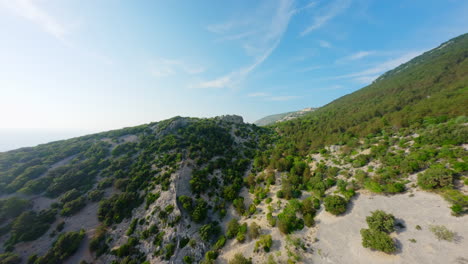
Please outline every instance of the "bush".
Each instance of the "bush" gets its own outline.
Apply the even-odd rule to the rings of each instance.
[[[260,234],[260,226],[254,222],[252,222],[249,227],[249,237],[252,239],[257,239]]]
[[[183,262],[186,264],[192,264],[194,262],[194,258],[191,256],[184,256],[183,258]]]
[[[9,197],[11,198],[0,199],[0,222],[17,217],[19,215],[25,210],[30,207],[31,207],[32,203],[29,200],[23,199],[16,197]]]
[[[300,230],[304,227],[304,223],[302,219],[301,219],[296,216],[296,212],[300,211],[300,203],[296,200],[290,200],[288,204],[284,209],[282,213],[278,214],[278,227],[281,232],[285,234],[288,234],[296,230]]]
[[[251,260],[246,258],[240,253],[236,253],[233,258],[227,263],[232,264],[252,264],[252,262]]]
[[[111,197],[100,202],[100,205],[98,211],[98,219],[108,225],[115,223],[120,223],[123,219],[131,216],[132,210],[140,204],[141,204],[141,200],[137,194],[132,192],[127,192],[119,194],[115,194]]]
[[[93,202],[97,202],[97,201],[101,200],[104,195],[104,191],[100,190],[93,190],[88,193],[88,199]]]
[[[21,263],[21,258],[17,255],[13,253],[9,252],[5,252],[7,253],[0,254],[0,264],[17,264]]]
[[[86,231],[82,230],[78,232],[70,232],[61,234],[53,244],[52,248],[50,248],[48,252],[43,256],[38,258],[34,263],[37,264],[62,263],[70,256],[74,254],[80,245],[82,240],[85,236],[85,232]]]
[[[98,257],[107,252],[109,248],[109,247],[106,242],[106,237],[107,239],[106,232],[107,232],[105,226],[102,226],[102,225],[97,228],[95,233],[93,237],[92,237],[90,241],[89,246],[90,251],[95,253],[97,257]]]
[[[443,168],[430,168],[428,169],[422,173],[418,174],[418,184],[422,189],[426,189],[427,190],[452,186],[453,180],[453,176],[451,171],[447,169]]]
[[[210,223],[202,226],[199,231],[200,237],[205,241],[209,241],[213,239],[213,237],[217,237],[219,234],[221,229],[217,221]]]
[[[238,219],[234,218],[230,220],[227,226],[226,236],[231,239],[237,236],[238,231],[240,226],[238,222]]]
[[[199,223],[203,222],[206,218],[208,210],[208,205],[204,199],[203,198],[199,198],[197,201],[195,206],[191,214],[192,220],[197,223]]]
[[[271,235],[262,235],[258,241],[256,242],[254,251],[256,252],[261,246],[265,252],[269,252],[273,242],[272,239]]]
[[[304,217],[304,222],[305,226],[310,227],[314,226],[315,224],[314,216],[310,214],[305,214]]]
[[[370,229],[376,230],[387,233],[392,233],[395,229],[395,218],[392,214],[388,214],[381,210],[377,210],[372,212],[371,216],[366,217],[366,221]]]
[[[393,253],[396,251],[396,247],[394,242],[393,240],[387,233],[376,230],[370,229],[361,229],[360,234],[361,232],[362,240],[362,245],[366,248],[370,248],[374,250],[382,251],[388,254]]]
[[[86,198],[84,197],[80,197],[76,199],[65,203],[60,213],[63,216],[70,216],[77,213],[83,208],[86,206]]]
[[[271,227],[275,227],[276,225],[277,220],[276,217],[273,216],[271,212],[267,213],[267,220]]]
[[[455,238],[456,234],[455,232],[451,231],[444,226],[440,225],[434,225],[429,227],[430,231],[436,236],[438,240],[445,240],[451,242],[453,242]]]
[[[38,214],[33,211],[28,211],[23,213],[16,218],[13,222],[11,228],[11,234],[10,238],[6,243],[7,246],[16,244],[18,242],[27,241],[31,241],[36,239],[43,235],[49,228],[51,223],[55,221],[56,210],[43,210]]]
[[[325,209],[326,211],[331,213],[335,215],[339,215],[345,212],[346,212],[347,206],[347,202],[343,197],[335,195],[330,195],[326,197],[325,197],[324,201]]]
[[[239,230],[236,237],[237,240],[242,243],[244,242],[246,237],[245,237],[248,230],[247,224],[245,223],[239,226]]]

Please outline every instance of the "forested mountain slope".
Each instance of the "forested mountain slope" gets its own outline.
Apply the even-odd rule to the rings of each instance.
[[[432,119],[444,119],[468,114],[468,33],[446,42],[435,48],[384,74],[370,85],[353,93],[342,97],[322,107],[302,118],[283,123],[276,124],[277,131],[285,138],[285,142],[294,143],[294,149],[303,153],[327,144],[347,143],[352,137],[360,137],[379,132],[383,128],[398,129],[404,127],[417,127]]]
[[[409,263],[463,263],[467,261],[468,231],[466,220],[468,209],[468,99],[468,34],[447,42],[383,75],[372,84],[304,116],[264,128],[244,123],[239,116],[227,116],[205,119],[176,117],[168,120],[0,153],[0,264],[29,263],[188,263]]]

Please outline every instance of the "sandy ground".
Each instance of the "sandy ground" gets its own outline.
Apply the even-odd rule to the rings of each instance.
[[[468,222],[466,217],[455,217],[450,215],[449,204],[436,194],[424,192],[415,192],[413,197],[409,197],[409,194],[404,194],[392,196],[366,195],[362,194],[355,201],[350,211],[343,216],[337,217],[323,211],[316,217],[318,229],[316,236],[318,240],[313,246],[315,253],[312,259],[314,263],[378,263],[409,263],[468,263],[463,261],[468,259]],[[395,256],[372,251],[361,246],[360,228],[368,228],[364,218],[372,211],[380,209],[392,214],[407,227],[393,235],[398,241],[399,251]],[[429,230],[429,226],[437,224],[444,225],[449,229],[458,233],[457,242],[438,241]],[[423,230],[416,230],[415,225],[420,225]],[[417,243],[412,243],[408,239],[416,239]]]

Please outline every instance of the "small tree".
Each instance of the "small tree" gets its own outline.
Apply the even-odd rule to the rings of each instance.
[[[421,188],[426,189],[432,189],[441,188],[449,186],[451,186],[453,182],[453,178],[452,173],[451,171],[445,168],[430,168],[425,171],[425,172],[418,174],[418,184]]]
[[[370,248],[375,250],[382,251],[389,254],[395,252],[396,248],[395,244],[393,240],[387,233],[372,229],[361,229],[360,234],[361,232],[362,240],[362,245],[366,248]]]
[[[237,253],[233,256],[235,257],[229,261],[229,264],[252,264],[252,261],[243,256],[241,253]]]
[[[395,218],[392,214],[388,214],[381,210],[377,210],[372,212],[371,216],[366,217],[366,221],[369,227],[369,228],[383,232],[388,233],[395,231]]]
[[[314,226],[315,223],[314,216],[310,214],[305,214],[304,217],[304,223],[307,227],[311,227]]]
[[[260,233],[260,226],[258,225],[254,222],[252,222],[249,227],[249,235],[251,239],[257,239]]]
[[[331,213],[335,215],[339,215],[345,212],[347,208],[347,201],[343,197],[336,195],[330,195],[326,197],[325,197],[324,201],[325,209],[326,211]]]
[[[226,236],[229,238],[234,238],[237,234],[239,230],[239,225],[238,220],[237,218],[233,218],[228,224],[227,227]]]
[[[272,239],[271,235],[262,235],[258,241],[256,242],[254,251],[256,252],[261,246],[265,252],[269,252],[273,242]]]

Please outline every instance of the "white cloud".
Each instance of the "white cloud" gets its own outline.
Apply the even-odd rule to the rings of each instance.
[[[353,61],[359,60],[370,56],[375,55],[378,53],[374,51],[358,51],[342,58],[336,60],[335,62],[339,64],[342,63],[347,63]],[[379,55],[383,55],[385,53],[379,53]]]
[[[69,31],[66,27],[55,18],[49,14],[42,8],[37,4],[37,1],[29,0],[0,0],[0,4],[6,7],[15,14],[32,22],[39,26],[42,30],[63,42],[66,42],[65,38]]]
[[[246,96],[251,97],[265,97],[269,96],[269,94],[261,92],[258,92],[254,93],[250,93]]]
[[[331,44],[328,42],[323,40],[319,40],[319,45],[323,48],[331,48]]]
[[[351,60],[356,60],[366,57],[375,53],[376,52],[370,51],[362,51],[355,53],[349,56],[348,59]]]
[[[183,73],[192,75],[201,73],[205,71],[203,67],[190,64],[181,60],[175,60],[171,59],[161,58],[150,63],[150,73],[155,77],[160,78],[165,77],[179,73]]]
[[[303,36],[307,35],[313,31],[318,29],[322,27],[328,23],[328,22],[348,8],[350,6],[351,0],[337,0],[329,4],[325,9],[317,10],[317,12],[313,18],[313,22],[306,29],[302,31],[300,35]]]
[[[373,51],[360,51],[353,54],[352,54],[345,58],[347,60],[358,60],[371,55],[375,54],[375,52]]]
[[[333,79],[352,78],[353,80],[362,84],[367,84],[371,82],[377,78],[381,74],[385,72],[395,68],[400,65],[407,62],[413,58],[421,54],[424,51],[415,51],[409,52],[404,54],[397,58],[391,59],[384,62],[373,67],[357,72],[339,76],[333,78]]]
[[[293,4],[293,0],[278,0],[278,4],[271,11],[272,6],[270,2],[254,12],[244,19],[237,21],[232,21],[207,27],[210,31],[220,35],[222,40],[229,40],[240,41],[241,46],[245,51],[248,56],[253,57],[253,61],[249,64],[217,78],[190,86],[194,88],[217,88],[234,87],[244,80],[247,76],[268,58],[278,46],[289,24],[290,20],[294,14]]]

